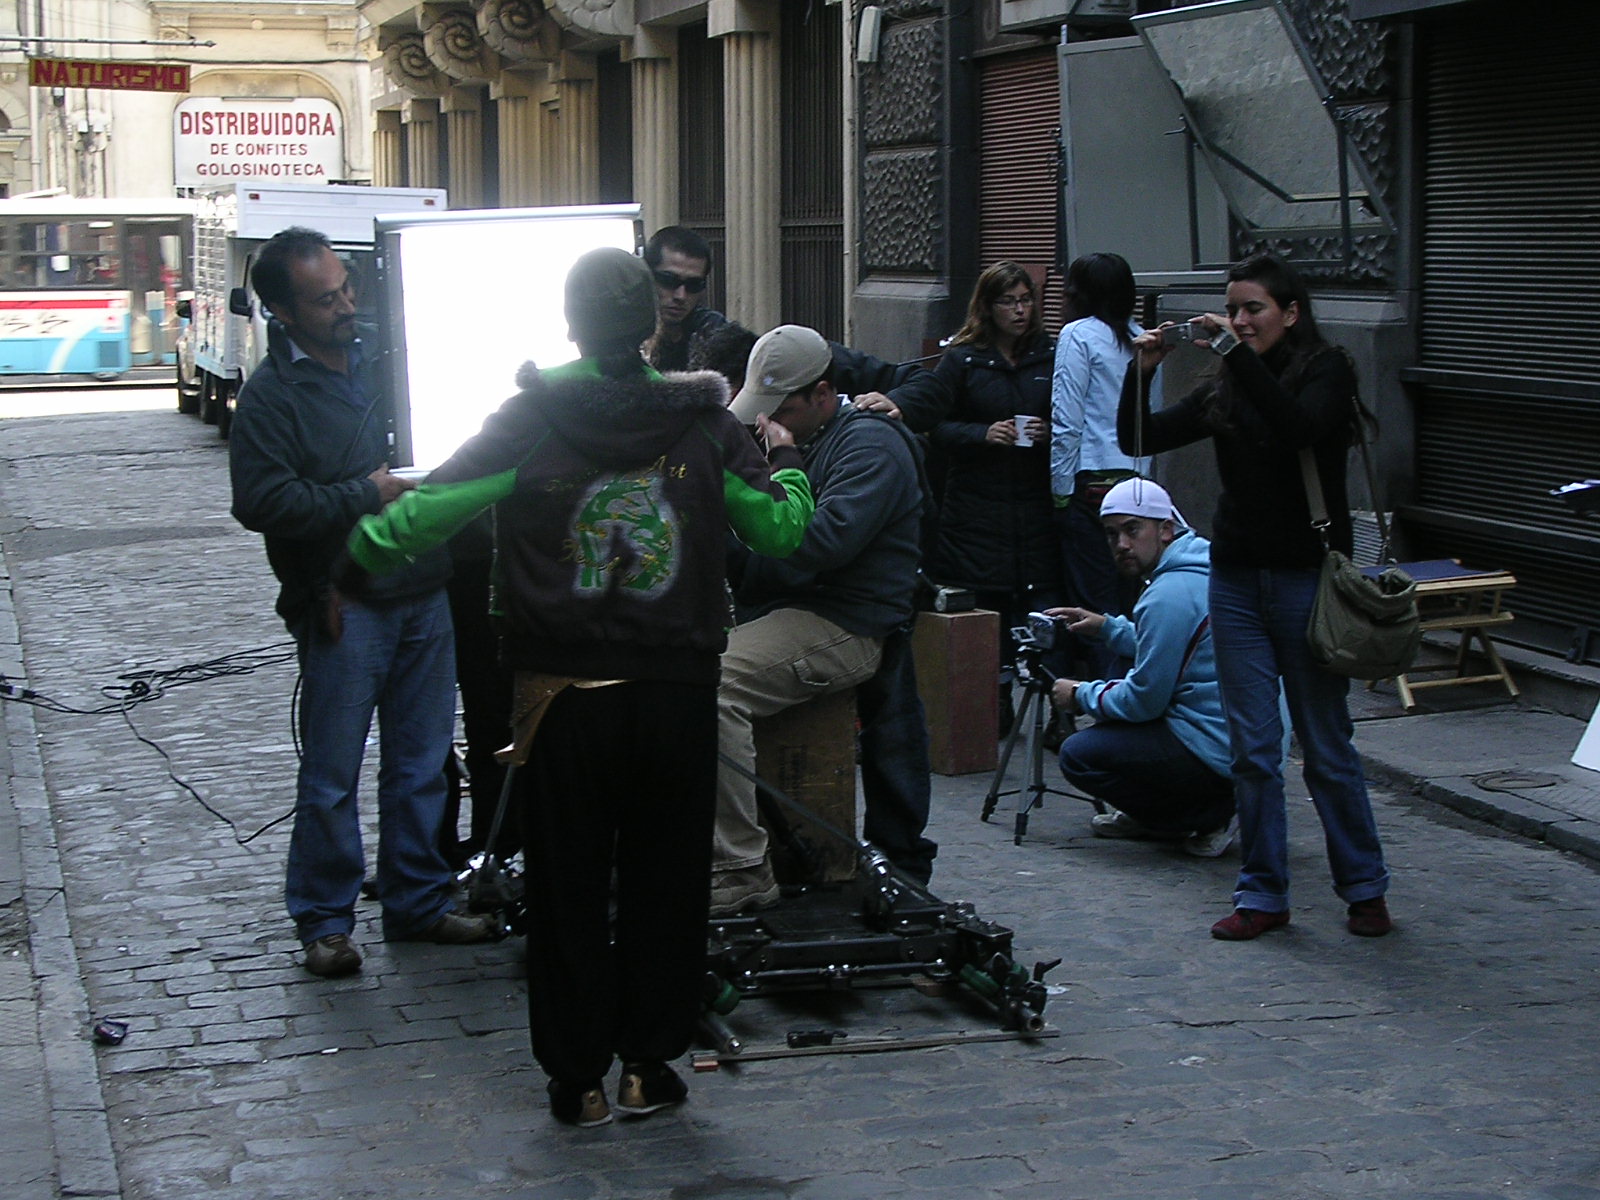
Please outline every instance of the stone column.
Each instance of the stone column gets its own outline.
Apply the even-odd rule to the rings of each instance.
[[[505,71],[491,85],[489,94],[498,107],[500,202],[503,207],[528,207],[538,203],[537,190],[539,175],[537,160],[539,143],[537,127],[540,117],[537,93],[543,88],[531,72]]]
[[[439,134],[440,124],[439,101],[432,99],[414,99],[408,101],[402,113],[402,120],[406,129],[409,170],[408,186],[416,187],[443,187],[439,149]]]
[[[595,62],[590,57],[564,52],[552,67],[552,79],[557,84],[558,104],[560,176],[558,188],[562,197],[561,204],[594,204],[598,198],[598,103]]]
[[[725,278],[727,313],[753,330],[765,331],[778,323],[781,291],[779,240],[779,171],[778,75],[779,71],[778,12],[776,0],[712,0],[708,7],[708,33],[723,40],[725,111],[726,230]]]
[[[640,25],[631,46],[634,197],[641,203],[643,228],[647,237],[655,230],[678,222],[679,150],[677,32],[676,28]]]
[[[374,186],[391,187],[405,186],[406,182],[402,177],[402,139],[404,135],[399,109],[377,110],[375,117],[373,168]]]
[[[483,176],[484,172],[482,94],[474,88],[455,87],[440,98],[440,109],[448,128],[448,178],[450,182],[449,204],[453,208],[480,208],[484,202]]]

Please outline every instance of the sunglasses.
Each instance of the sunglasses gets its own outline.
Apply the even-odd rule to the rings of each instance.
[[[657,269],[652,272],[658,286],[669,291],[674,291],[681,287],[691,295],[697,295],[704,291],[708,282],[706,277],[682,277],[668,271]]]

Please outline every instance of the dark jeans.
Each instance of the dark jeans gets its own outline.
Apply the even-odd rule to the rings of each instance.
[[[1164,720],[1142,723],[1103,721],[1070,736],[1060,748],[1060,765],[1065,778],[1077,788],[1121,811],[1152,832],[1179,836],[1212,832],[1225,826],[1234,813],[1232,780],[1213,771],[1175,736]]]
[[[528,1012],[533,1054],[550,1077],[585,1085],[606,1075],[615,1055],[625,1062],[671,1060],[686,1052],[697,1025],[704,977],[717,768],[717,696],[715,686],[639,681],[591,689],[568,688],[553,700],[533,743],[525,771],[531,786],[522,794],[529,928],[527,939]],[[616,880],[615,921],[610,915],[613,868]]]
[[[1318,569],[1253,569],[1213,566],[1210,584],[1211,627],[1230,737],[1239,813],[1242,865],[1234,897],[1235,907],[1278,913],[1289,909],[1289,861],[1278,680],[1304,757],[1304,778],[1322,825],[1335,891],[1348,904],[1385,895],[1389,879],[1347,708],[1348,680],[1322,669],[1311,658],[1305,633],[1319,575]]]
[[[1068,596],[1066,603],[1108,615],[1124,615],[1131,612],[1137,593],[1137,584],[1120,576],[1099,516],[1099,499],[1080,491],[1074,494],[1066,508],[1055,509],[1056,524],[1061,543]],[[1084,644],[1084,652],[1091,669],[1089,677],[1105,679],[1123,676],[1129,665],[1101,642],[1089,642]]]
[[[910,632],[897,631],[885,638],[879,669],[873,677],[857,687],[856,698],[860,726],[861,776],[865,813],[863,835],[902,871],[920,883],[928,883],[938,845],[922,835],[930,809],[930,775],[929,742],[924,710],[917,687]]]

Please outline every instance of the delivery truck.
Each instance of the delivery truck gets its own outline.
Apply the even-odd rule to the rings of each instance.
[[[235,396],[266,351],[266,315],[249,286],[249,271],[262,244],[283,228],[300,225],[321,231],[347,260],[358,283],[358,305],[369,320],[377,305],[374,268],[375,220],[379,215],[444,211],[448,203],[442,189],[365,187],[349,185],[295,185],[245,181],[198,193],[195,221],[193,295],[178,311],[189,320],[177,347],[178,411],[196,413],[227,437]]]

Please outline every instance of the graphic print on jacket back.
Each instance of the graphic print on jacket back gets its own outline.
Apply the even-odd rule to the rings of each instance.
[[[566,557],[579,567],[573,590],[580,596],[594,596],[622,588],[643,594],[640,598],[653,599],[671,586],[680,565],[676,550],[681,523],[673,507],[663,494],[661,476],[653,472],[604,475],[588,488],[577,509]]]

